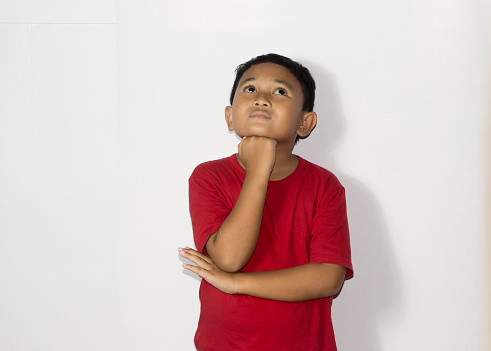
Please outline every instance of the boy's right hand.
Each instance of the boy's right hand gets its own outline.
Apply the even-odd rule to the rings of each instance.
[[[239,158],[245,167],[248,173],[253,173],[264,174],[269,177],[274,167],[276,154],[276,140],[266,137],[251,136],[243,138],[238,147]]]
[[[237,272],[247,264],[253,254],[258,240],[261,224],[264,205],[269,179],[275,163],[276,155],[276,140],[264,137],[252,136],[247,136],[239,143],[237,159],[241,166],[246,169],[247,174],[236,202],[233,209],[217,231],[210,235],[205,247],[211,259],[218,268],[227,273]]]

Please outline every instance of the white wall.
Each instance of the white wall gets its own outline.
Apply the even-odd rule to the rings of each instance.
[[[314,1],[224,1],[134,2],[118,1],[119,153],[119,242],[122,256],[121,279],[122,350],[148,349],[193,350],[193,338],[199,312],[198,281],[182,272],[176,248],[193,243],[187,204],[187,177],[199,162],[231,155],[236,149],[237,139],[227,131],[223,115],[237,65],[260,53],[277,52],[307,64],[319,83],[316,106],[320,122],[310,138],[297,145],[296,152],[336,173],[347,188],[355,278],[345,284],[342,294],[334,303],[334,324],[340,350],[484,350],[486,337],[485,280],[488,274],[485,249],[490,240],[485,235],[485,143],[490,71],[489,6],[486,1]]]
[[[178,2],[118,1],[117,43],[114,1],[5,1],[0,4],[0,256],[0,350],[194,350],[193,339],[199,313],[198,280],[182,271],[176,247],[193,244],[187,199],[187,179],[197,163],[233,154],[239,140],[227,131],[223,116],[236,65],[262,53],[277,52],[302,62],[312,70],[318,85],[316,107],[320,122],[312,135],[296,147],[295,152],[335,172],[347,189],[355,278],[347,282],[332,309],[339,350],[389,351],[398,350],[486,350],[489,268],[486,208],[489,123],[490,8],[484,0],[335,2],[253,0],[248,2],[183,0]],[[118,85],[118,118],[116,124],[116,74]]]
[[[0,320],[0,351],[118,350],[118,305],[116,185],[116,46],[115,5],[113,1],[0,1]]]

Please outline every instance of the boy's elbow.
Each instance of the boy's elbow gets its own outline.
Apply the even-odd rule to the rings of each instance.
[[[218,248],[216,244],[217,232],[211,235],[206,245],[207,252],[215,264],[222,270],[229,273],[235,273],[239,271],[248,263],[245,261],[239,256],[228,251],[224,252]]]
[[[235,262],[228,262],[230,263],[225,263],[221,265],[219,265],[217,264],[218,267],[224,271],[230,273],[236,273],[240,271],[243,267],[242,265],[238,264]]]
[[[239,271],[244,267],[246,263],[241,262],[237,257],[233,257],[228,255],[223,255],[225,256],[217,257],[217,258],[214,262],[220,269],[226,272],[231,273],[235,273]]]
[[[340,292],[344,282],[344,279],[343,279],[336,281],[330,288],[327,296],[335,296]]]
[[[340,291],[343,285],[346,272],[346,268],[339,265],[333,264],[329,264],[323,263],[324,267],[326,276],[322,289],[322,297],[326,297],[333,296],[337,295]]]

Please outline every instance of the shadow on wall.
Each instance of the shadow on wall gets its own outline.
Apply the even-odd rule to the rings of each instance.
[[[332,314],[337,343],[340,350],[380,351],[381,347],[380,339],[384,332],[384,326],[395,323],[400,320],[403,307],[400,274],[395,256],[389,240],[389,235],[382,210],[375,195],[360,181],[344,174],[337,169],[333,150],[345,137],[346,133],[339,94],[336,88],[334,78],[321,68],[307,61],[305,65],[314,71],[317,85],[316,110],[319,117],[318,124],[311,137],[297,145],[295,151],[316,163],[334,172],[346,189],[351,238],[352,258],[355,273],[354,278],[346,282],[340,295],[334,300]]]

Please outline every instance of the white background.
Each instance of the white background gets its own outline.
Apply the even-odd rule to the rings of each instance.
[[[490,24],[490,4],[479,0],[337,2],[258,1],[236,2],[221,0],[164,2],[120,0],[118,5],[116,42],[115,2],[8,1],[0,3],[0,350],[194,350],[193,339],[199,313],[198,280],[182,270],[176,247],[193,244],[187,201],[187,179],[197,163],[234,154],[238,139],[227,131],[223,114],[237,65],[257,55],[274,51],[304,63],[316,77],[318,125],[310,137],[297,145],[294,152],[334,172],[346,187],[355,273],[333,305],[333,319],[339,349],[375,351],[411,350],[486,350],[489,331],[489,237],[486,227],[489,163]]]
[[[119,350],[118,321],[117,203],[116,142],[116,33],[114,1],[49,1],[3,0],[0,4],[0,351],[104,350]]]

